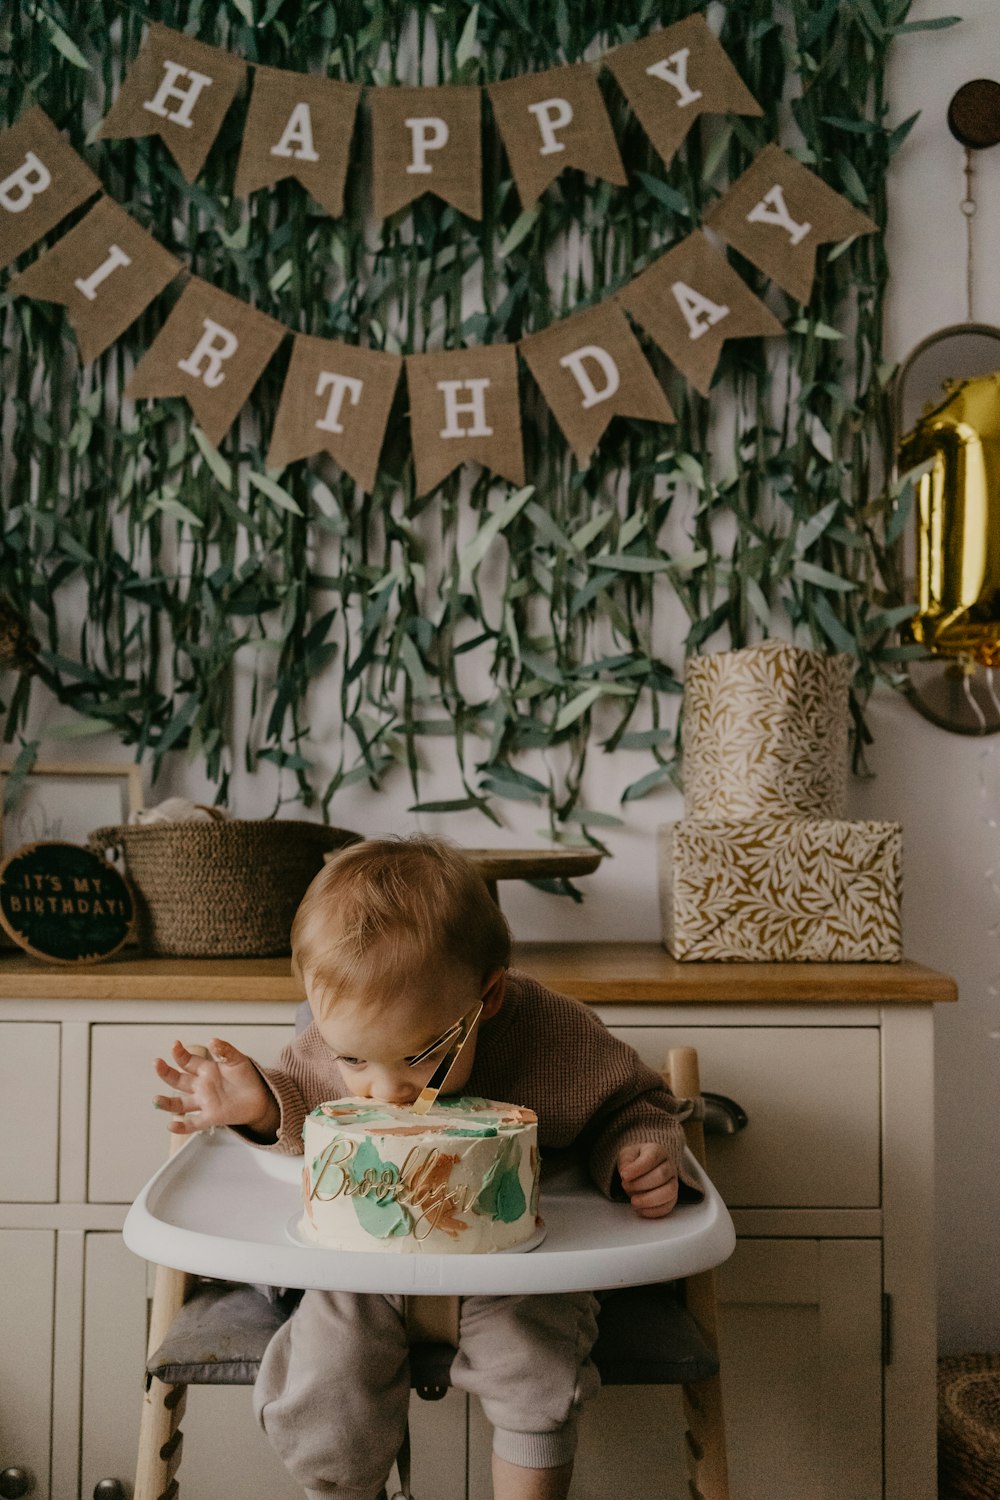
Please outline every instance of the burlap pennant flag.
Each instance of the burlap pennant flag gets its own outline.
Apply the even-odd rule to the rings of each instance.
[[[403,362],[400,356],[306,335],[297,335],[272,435],[266,467],[277,468],[324,450],[368,493],[374,487],[385,430]]]
[[[311,75],[257,65],[235,182],[235,195],[242,196],[293,175],[332,217],[341,216],[351,143],[361,88],[357,85]]]
[[[244,82],[246,67],[242,59],[153,22],[144,44],[128,72],[118,97],[97,131],[98,137],[113,139],[142,137],[157,133],[162,138],[189,184],[196,180],[230,106]]]
[[[876,231],[879,226],[804,166],[775,145],[767,145],[704,218],[704,222],[800,303],[808,302],[814,281],[816,252],[818,245]]]
[[[614,50],[604,59],[662,160],[668,166],[697,117],[706,113],[727,113],[762,116],[763,110],[740,77],[730,59],[700,13],[692,15],[671,27]]]
[[[585,64],[573,64],[488,85],[487,90],[497,125],[505,147],[522,207],[529,208],[564,169],[573,167],[618,185],[626,185],[627,177],[601,91],[593,69]]]
[[[469,85],[432,88],[385,87],[373,89],[368,96],[371,109],[373,190],[373,207],[376,217],[385,218],[430,191],[475,221],[482,218],[481,91]]]
[[[251,390],[287,331],[283,325],[238,299],[197,278],[192,278],[154,341],[136,369],[124,393],[127,398],[184,396],[211,443],[218,445],[249,396]]]
[[[515,345],[499,344],[472,349],[406,356],[406,370],[410,409],[411,439],[415,460],[417,493],[422,496],[435,488],[446,476],[465,461],[475,462],[519,486],[524,484],[524,465]]]
[[[11,128],[0,132],[0,267],[8,265],[77,207],[102,190],[99,179],[63,138],[53,123],[39,107],[26,111]]]
[[[707,396],[724,341],[731,338],[780,335],[785,331],[780,321],[748,288],[723,255],[716,251],[702,232],[698,230],[653,263],[617,294],[620,302],[698,391]]]
[[[120,336],[166,286],[184,270],[184,266],[113,201],[103,196],[74,228],[10,283],[10,292],[64,305],[79,345],[82,364],[89,364]]]
[[[612,300],[576,314],[520,341],[518,346],[581,467],[585,466],[612,418],[617,415],[668,423],[675,419],[669,401],[647,361],[622,309]]]

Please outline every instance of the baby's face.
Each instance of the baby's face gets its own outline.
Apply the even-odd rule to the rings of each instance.
[[[436,965],[433,974],[414,974],[389,1002],[383,997],[365,1004],[365,997],[340,999],[326,1014],[314,1006],[319,1033],[334,1055],[350,1094],[399,1105],[412,1105],[454,1039],[453,1026],[478,1005],[484,988],[477,975],[462,964]],[[447,1094],[459,1093],[470,1075],[475,1055],[476,1034],[470,1036],[447,1082]]]

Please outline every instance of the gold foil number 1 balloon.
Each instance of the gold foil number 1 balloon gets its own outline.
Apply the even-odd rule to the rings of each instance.
[[[946,400],[923,416],[900,442],[898,464],[901,477],[914,477],[917,524],[916,578],[918,609],[911,625],[913,637],[934,654],[964,658],[990,669],[1000,664],[1000,372],[946,384]]]
[[[947,123],[952,135],[964,148],[965,193],[959,205],[965,219],[967,323],[940,330],[917,346],[898,371],[895,395],[896,467],[898,477],[913,480],[916,518],[916,611],[910,623],[911,637],[928,651],[928,658],[907,664],[910,701],[929,719],[947,729],[976,735],[1000,731],[1000,643],[1000,329],[973,322],[974,267],[973,248],[975,152],[1000,143],[1000,83],[980,78],[960,87],[949,104]]]
[[[950,731],[983,736],[1000,730],[1000,330],[972,323],[943,330],[917,347],[898,374],[897,431],[901,428],[907,377],[916,373],[916,387],[935,396],[918,418],[908,412],[912,426],[897,443],[897,477],[913,484],[916,608],[909,625],[909,636],[929,653],[924,659],[907,662],[908,699],[927,719]],[[965,378],[953,378],[955,370],[966,371]]]

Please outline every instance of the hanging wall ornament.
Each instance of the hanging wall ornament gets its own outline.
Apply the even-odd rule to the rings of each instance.
[[[351,145],[361,86],[313,75],[259,66],[254,69],[253,87],[235,182],[235,194],[241,197],[292,175],[333,218],[341,215]]]
[[[618,415],[664,423],[674,422],[674,413],[621,308],[612,300],[574,315],[520,341],[519,348],[581,467],[585,467],[613,416]]]
[[[26,111],[11,128],[0,132],[0,267],[7,266],[76,208],[101,191],[101,183],[83,160],[68,144],[44,111],[36,107]]]
[[[305,335],[296,336],[267,457],[267,468],[277,468],[324,450],[367,492],[373,491],[386,426],[403,362],[400,356]]]
[[[627,176],[600,88],[592,68],[585,64],[574,64],[487,85],[487,91],[523,208],[531,207],[563,170],[573,167],[620,186],[627,184]]]
[[[704,217],[704,224],[717,233],[800,303],[808,303],[814,282],[816,253],[819,244],[876,232],[879,226],[804,166],[775,145],[768,145]]]
[[[894,385],[893,411],[897,453],[895,478],[901,505],[911,503],[906,478],[912,479],[914,556],[911,568],[917,602],[908,634],[929,652],[926,658],[906,662],[908,700],[930,721],[953,732],[976,735],[1000,732],[1000,373],[1000,327],[974,322],[974,151],[1000,143],[1000,84],[980,78],[960,87],[950,102],[947,117],[950,132],[964,148],[965,193],[959,204],[966,226],[965,284],[968,322],[940,329],[919,343],[901,364]]]
[[[184,270],[184,266],[113,201],[103,196],[74,228],[10,283],[10,292],[64,305],[77,339],[83,365],[92,362],[130,326],[163,289]]]
[[[410,408],[411,440],[415,457],[417,495],[427,494],[463,462],[474,462],[522,487],[524,483],[524,462],[515,346],[498,344],[474,349],[407,356],[405,361]]]
[[[242,59],[153,22],[145,41],[127,75],[117,99],[97,131],[98,138],[114,139],[143,137],[155,134],[162,138],[189,184],[197,179],[228,110],[245,79],[247,69]]]
[[[186,399],[210,442],[219,445],[287,331],[282,324],[198,278],[191,279],[155,340],[136,369],[124,393],[126,398],[181,396]]]
[[[936,654],[961,657],[991,668],[1000,666],[1000,372],[951,383],[943,402],[922,417],[900,443],[898,463],[901,478],[914,473],[918,524],[917,561],[918,610],[910,626],[915,639]]]
[[[373,196],[374,215],[380,219],[396,212],[429,191],[475,221],[482,218],[481,91],[475,87],[451,86],[436,88],[380,87],[368,94],[371,112]]]
[[[604,60],[665,165],[669,165],[696,119],[702,114],[722,112],[760,117],[764,111],[740,77],[722,45],[699,13],[648,37],[613,50]]]
[[[730,338],[783,335],[784,327],[764,303],[754,296],[737,273],[698,230],[654,262],[618,293],[618,300],[689,381],[702,395],[707,396],[724,342]]]

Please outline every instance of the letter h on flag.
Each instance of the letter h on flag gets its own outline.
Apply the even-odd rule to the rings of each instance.
[[[142,137],[160,134],[188,182],[193,183],[199,174],[230,105],[244,82],[247,68],[241,59],[153,22],[145,42],[128,73],[118,97],[98,130],[98,137],[113,139]]]
[[[466,461],[475,462],[519,486],[524,484],[524,465],[515,345],[498,345],[406,357],[411,433],[418,496],[430,492],[452,471]]]

